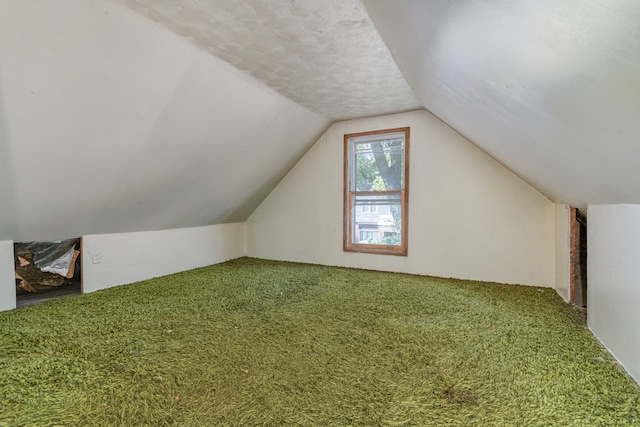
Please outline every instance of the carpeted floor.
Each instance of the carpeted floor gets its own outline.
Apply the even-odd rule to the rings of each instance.
[[[218,265],[81,296],[75,296],[0,313],[0,426],[525,426],[640,426],[640,392],[636,384],[589,333],[582,314],[564,302],[550,289],[444,279],[258,260],[243,258]]]

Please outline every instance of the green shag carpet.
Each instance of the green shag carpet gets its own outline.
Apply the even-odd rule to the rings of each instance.
[[[640,393],[636,384],[614,361],[587,329],[583,315],[567,304],[551,289],[435,278],[242,258],[210,267],[0,313],[0,426],[503,426],[640,426]]]

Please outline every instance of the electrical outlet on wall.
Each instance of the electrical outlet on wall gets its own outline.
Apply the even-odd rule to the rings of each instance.
[[[100,264],[101,262],[101,252],[92,252],[92,264]]]

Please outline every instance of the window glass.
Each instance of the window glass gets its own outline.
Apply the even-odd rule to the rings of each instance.
[[[406,229],[407,179],[409,128],[345,135],[345,212],[345,227],[344,250],[351,251],[406,255],[407,249]]]

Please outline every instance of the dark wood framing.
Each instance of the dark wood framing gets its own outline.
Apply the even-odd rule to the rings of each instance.
[[[575,295],[575,291],[576,263],[576,256],[577,258],[576,250],[578,235],[577,219],[576,218],[577,208],[570,208],[570,265],[569,288],[569,300],[574,303]]]
[[[344,134],[344,179],[343,183],[344,191],[343,233],[343,250],[347,252],[355,252],[403,256],[407,256],[408,252],[408,207],[409,167],[410,127],[404,127],[349,134]],[[403,190],[381,191],[350,191],[349,186],[349,139],[367,136],[374,136],[389,133],[405,133],[404,156],[404,177]],[[351,239],[352,233],[352,214],[353,210],[352,201],[352,195],[360,195],[362,194],[373,194],[377,195],[392,194],[400,194],[400,199],[402,216],[401,239],[402,245],[377,245],[352,243]]]
[[[576,208],[570,208],[570,274],[569,293],[570,301],[575,305],[579,307],[586,307],[587,301],[587,258],[586,237],[587,217]]]

